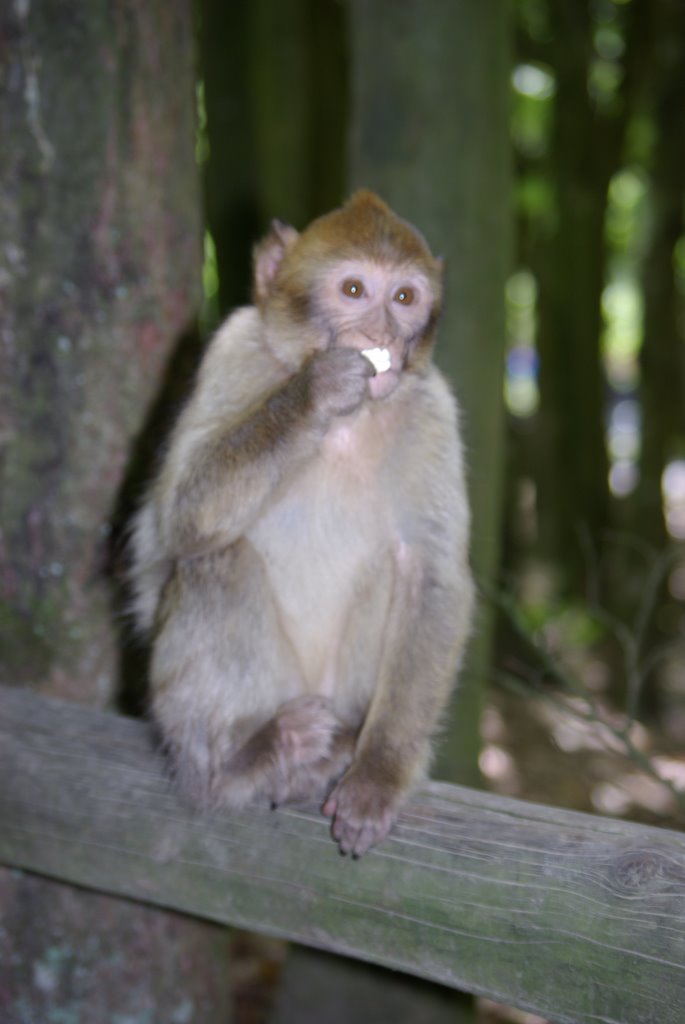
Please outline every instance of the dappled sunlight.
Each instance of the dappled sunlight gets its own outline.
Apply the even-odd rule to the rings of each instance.
[[[668,738],[638,722],[629,723],[621,716],[606,712],[611,725],[577,716],[583,706],[576,700],[555,705],[534,697],[520,697],[496,690],[484,717],[483,731],[484,743],[479,766],[492,790],[505,796],[520,796],[549,804],[676,827],[683,814],[672,787],[685,793],[685,752],[681,739],[669,753],[656,751],[672,745]],[[639,768],[614,731],[624,727],[632,745],[650,763],[653,774]]]
[[[504,389],[506,405],[512,415],[521,418],[529,417],[537,411],[539,404],[538,376],[539,362],[535,346],[537,285],[534,275],[525,268],[521,268],[508,279],[505,291],[508,345],[505,368]]]
[[[685,459],[679,459],[671,462],[666,466],[662,476],[662,493],[667,527],[670,534],[675,540],[685,540]]]
[[[670,619],[659,604],[661,589],[680,602],[685,590],[684,552],[676,544],[658,554],[630,539],[618,537],[602,552],[593,553],[597,571],[614,545],[640,554],[641,585],[633,597],[634,606],[624,608],[625,622],[595,602],[602,586],[597,578],[594,603],[562,602],[557,595],[554,569],[538,559],[523,567],[516,581],[516,596],[502,592],[494,598],[520,643],[501,653],[496,679],[503,688],[494,689],[482,722],[481,772],[494,792],[567,807],[676,827],[685,820],[685,617],[672,606]],[[659,706],[649,717],[641,712],[641,702],[650,673],[658,670]],[[667,641],[649,632],[650,620],[660,620],[671,638]]]
[[[479,759],[479,767],[484,777],[497,786],[497,791],[504,795],[513,796],[519,795],[521,791],[521,783],[516,768],[514,759],[510,753],[502,747],[494,744],[487,744],[482,750]]]
[[[637,386],[639,373],[637,361],[642,340],[642,327],[643,307],[642,296],[636,280],[624,272],[621,276],[610,281],[606,286],[602,295],[602,310],[604,318],[603,353],[605,369],[610,386],[622,395],[634,390]]]
[[[625,398],[618,401],[610,411],[607,433],[608,449],[611,460],[609,475],[609,483],[612,493],[619,497],[628,496],[635,488],[638,481],[638,468],[637,463],[640,451],[641,419],[639,402],[631,398]]]
[[[549,70],[540,65],[527,63],[517,65],[512,74],[512,83],[516,91],[524,96],[540,100],[544,100],[553,96],[555,89],[554,77]]]
[[[646,728],[637,721],[632,722],[624,715],[612,711],[606,706],[593,701],[593,714],[602,716],[600,720],[587,719],[588,703],[580,697],[565,698],[558,707],[542,703],[539,711],[540,719],[546,723],[557,746],[563,751],[569,753],[584,751],[607,751],[620,753],[625,751],[625,743],[618,737],[626,735],[635,748],[644,752],[649,748],[649,737]]]
[[[617,776],[614,780],[602,782],[593,787],[591,791],[591,803],[598,813],[621,817],[633,817],[641,811],[657,816],[662,816],[667,819],[676,814],[677,806],[674,796],[659,782],[640,773],[628,772]]]

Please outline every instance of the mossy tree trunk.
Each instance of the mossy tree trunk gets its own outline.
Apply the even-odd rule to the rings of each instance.
[[[194,159],[194,92],[191,24],[186,0],[93,2],[74,6],[54,1],[44,4],[5,4],[0,15],[0,36],[4,44],[0,82],[0,502],[0,677],[5,683],[34,685],[97,706],[114,701],[118,684],[118,644],[106,571],[112,518],[132,442],[174,343],[194,318],[199,298],[200,239],[199,200]],[[10,1021],[67,1019],[77,1024],[109,1024],[118,1013],[122,1019],[225,1021],[227,1010],[223,931],[153,910],[6,873],[0,876],[0,914],[4,923],[0,955],[1,1018]]]

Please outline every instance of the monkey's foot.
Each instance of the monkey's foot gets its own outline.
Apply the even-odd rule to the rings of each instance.
[[[272,802],[276,805],[288,801],[320,797],[324,794],[331,779],[339,775],[344,768],[341,759],[348,763],[351,756],[350,743],[346,741],[347,730],[332,710],[331,702],[317,694],[295,698],[281,707],[272,721],[274,764]]]
[[[359,857],[386,837],[397,816],[400,800],[397,792],[373,780],[353,767],[346,774],[334,789],[323,806],[323,813],[332,819],[332,836],[339,844],[341,853]]]

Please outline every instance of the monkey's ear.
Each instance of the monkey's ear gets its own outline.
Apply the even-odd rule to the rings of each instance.
[[[446,267],[447,262],[445,256],[440,255],[435,257],[434,261],[437,271],[441,278],[444,278]]]
[[[269,233],[254,248],[254,278],[255,300],[258,303],[268,298],[274,278],[285,255],[298,239],[299,234],[295,228],[274,218],[271,224]]]

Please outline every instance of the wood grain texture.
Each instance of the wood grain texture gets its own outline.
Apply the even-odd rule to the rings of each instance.
[[[259,809],[200,818],[179,804],[146,724],[0,686],[0,862],[74,883],[354,956],[537,1011],[554,1021],[612,1024],[681,1024],[685,1002],[685,838],[677,833],[524,803],[441,783],[430,783],[401,817],[390,838],[360,862],[340,857],[329,836],[326,821],[314,810],[295,808],[274,812]]]

